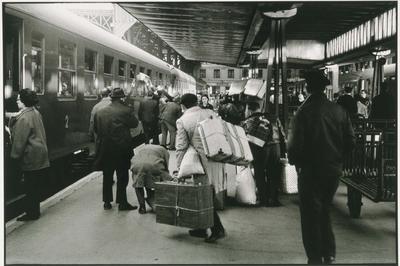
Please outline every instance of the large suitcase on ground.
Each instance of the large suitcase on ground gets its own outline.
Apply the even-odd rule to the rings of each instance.
[[[159,223],[183,227],[198,229],[204,229],[212,227],[214,223],[213,216],[213,204],[212,185],[202,185],[186,184],[169,181],[165,182],[155,182],[155,196],[156,218],[156,222]]]
[[[198,128],[203,146],[205,155],[213,161],[222,162],[226,159],[232,156],[232,149],[231,145],[228,140],[225,123],[221,118],[217,117],[212,117],[202,121],[198,123]]]

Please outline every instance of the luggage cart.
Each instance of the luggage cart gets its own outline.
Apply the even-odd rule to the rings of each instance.
[[[363,195],[375,202],[392,202],[396,200],[397,188],[397,168],[396,149],[397,143],[396,124],[396,120],[369,120],[364,119],[352,121],[356,136],[356,148],[345,158],[344,167],[344,173],[340,180],[347,185],[348,208],[352,218],[359,218],[362,204],[362,195]]]

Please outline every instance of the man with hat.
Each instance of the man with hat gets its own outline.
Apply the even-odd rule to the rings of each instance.
[[[294,164],[297,169],[299,177],[298,184],[300,203],[301,224],[303,241],[309,264],[329,264],[334,261],[336,254],[335,240],[330,220],[329,209],[338,186],[339,178],[342,174],[343,162],[343,156],[352,150],[355,144],[355,136],[348,113],[337,104],[329,101],[324,93],[325,88],[330,82],[321,71],[314,70],[306,73],[305,77],[307,85],[307,91],[311,94],[305,102],[301,105],[292,122],[292,130],[289,136],[288,151],[289,163]]]
[[[138,126],[138,121],[129,107],[128,107],[121,101],[125,96],[124,90],[116,88],[110,92],[111,103],[94,114],[94,126],[93,124],[94,133],[97,134],[96,145],[96,151],[95,170],[103,170],[103,194],[104,210],[112,209],[111,203],[113,199],[112,185],[114,170],[117,174],[117,184],[116,201],[119,205],[119,210],[134,210],[138,207],[130,205],[127,200],[126,189],[129,180],[129,176],[128,172],[130,167],[130,161],[133,155],[133,150],[132,141],[130,133],[130,128],[134,128]]]

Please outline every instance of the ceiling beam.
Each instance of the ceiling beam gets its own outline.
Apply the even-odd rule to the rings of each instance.
[[[253,17],[252,22],[248,31],[246,38],[243,43],[242,49],[240,53],[239,57],[237,61],[237,65],[241,64],[241,62],[245,60],[246,54],[246,50],[251,48],[251,46],[261,27],[264,22],[264,19],[261,13],[257,8]]]

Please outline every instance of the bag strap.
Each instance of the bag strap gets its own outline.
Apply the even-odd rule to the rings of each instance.
[[[245,156],[244,149],[242,144],[241,139],[239,135],[235,125],[232,125],[234,132],[238,140],[241,154],[242,156],[243,154],[243,158]]]

